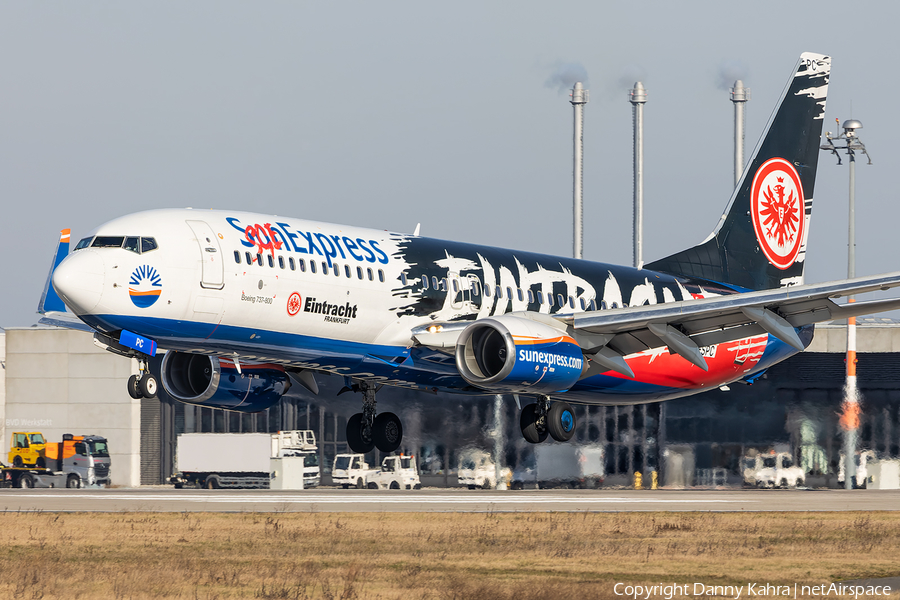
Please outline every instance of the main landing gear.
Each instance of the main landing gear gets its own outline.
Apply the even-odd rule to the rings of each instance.
[[[354,386],[354,391],[360,391],[363,395],[363,413],[357,413],[350,417],[347,423],[346,435],[348,445],[353,452],[364,454],[375,448],[384,453],[394,452],[400,446],[402,439],[402,424],[398,416],[393,413],[387,412],[376,415],[376,388],[371,384],[364,381]]]
[[[127,390],[132,399],[151,398],[155,398],[158,390],[158,381],[150,372],[146,361],[143,357],[139,357],[139,374],[130,376],[127,383]]]
[[[534,444],[543,442],[549,434],[554,440],[561,442],[569,441],[573,437],[577,423],[573,409],[569,404],[563,401],[556,401],[551,404],[548,396],[540,396],[536,403],[529,404],[522,408],[520,416],[520,426],[523,436],[527,442]]]

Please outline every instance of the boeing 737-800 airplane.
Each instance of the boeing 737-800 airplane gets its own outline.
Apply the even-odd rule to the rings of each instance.
[[[601,263],[246,212],[180,209],[154,210],[113,219],[82,239],[68,257],[68,239],[61,241],[42,304],[43,322],[89,329],[100,346],[139,360],[140,372],[127,383],[133,397],[156,395],[157,377],[169,395],[182,402],[241,411],[260,411],[276,403],[294,380],[316,392],[315,373],[337,374],[362,395],[362,411],[348,420],[347,439],[354,452],[394,451],[402,441],[402,419],[391,413],[376,413],[375,391],[383,385],[447,392],[524,395],[535,399],[521,410],[521,430],[528,442],[571,439],[576,421],[570,404],[630,404],[671,399],[758,377],[770,366],[809,346],[816,322],[900,308],[900,299],[838,305],[833,299],[899,285],[900,273],[815,285],[803,285],[803,268],[830,67],[830,57],[803,53],[716,230],[703,243],[638,269]],[[159,375],[148,372],[146,359],[165,348]]]

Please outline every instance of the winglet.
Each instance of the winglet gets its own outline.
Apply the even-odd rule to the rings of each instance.
[[[66,306],[56,292],[52,285],[52,277],[55,270],[66,256],[68,256],[70,243],[70,228],[61,230],[58,244],[38,307],[38,314],[45,314],[51,312],[66,312]]]

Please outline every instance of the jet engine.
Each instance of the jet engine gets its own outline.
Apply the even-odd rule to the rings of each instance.
[[[275,404],[290,389],[290,378],[280,365],[261,363],[240,363],[240,373],[233,360],[203,355],[168,351],[161,362],[161,382],[164,389],[172,398],[185,403],[244,412],[259,412]]]
[[[463,330],[458,339],[456,349],[456,365],[463,378],[472,385],[492,392],[546,394],[568,390],[581,377],[584,361],[582,351],[574,339],[554,327],[522,317],[506,315],[478,320]]]

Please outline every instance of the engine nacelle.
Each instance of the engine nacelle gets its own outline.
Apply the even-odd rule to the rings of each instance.
[[[508,315],[478,320],[463,330],[458,339],[456,349],[456,365],[463,378],[470,384],[492,392],[546,394],[567,390],[578,381],[582,373],[584,361],[582,350],[570,336],[548,325],[524,318]]]
[[[161,382],[164,389],[172,398],[185,403],[244,412],[259,412],[277,403],[290,387],[290,379],[282,366],[273,364],[241,363],[240,374],[232,360],[204,355],[168,351],[161,362]]]

